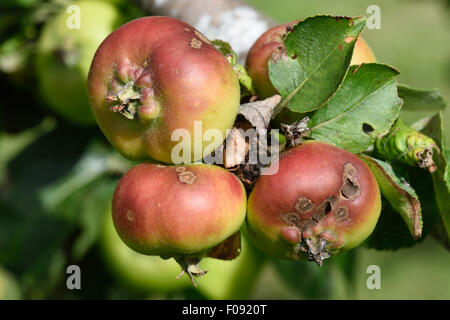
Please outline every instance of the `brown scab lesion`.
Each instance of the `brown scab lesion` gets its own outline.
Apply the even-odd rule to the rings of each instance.
[[[303,230],[307,228],[315,226],[317,223],[318,222],[313,219],[308,219],[304,220],[300,220],[297,226],[299,229]]]
[[[347,220],[349,216],[348,208],[345,206],[340,206],[335,212],[335,217],[336,221],[341,222]]]
[[[132,221],[134,221],[134,213],[131,211],[127,211],[126,217],[127,215],[127,220]]]
[[[296,213],[287,213],[282,216],[282,219],[286,224],[294,226],[298,226],[299,222],[300,224],[300,219]]]
[[[196,29],[194,32],[197,37],[202,41],[207,44],[211,45],[211,43],[208,38],[207,38],[202,34],[198,31]]]
[[[192,38],[190,41],[190,45],[192,48],[199,49],[202,47],[202,42],[196,38]]]
[[[184,170],[186,171],[178,172],[179,181],[182,183],[189,184],[190,184],[194,183],[198,177],[191,171]],[[180,167],[178,168],[182,168],[186,169],[184,167]]]
[[[360,192],[360,185],[358,180],[356,177],[356,169],[354,165],[350,163],[346,163],[344,167],[343,179],[343,183],[341,187],[341,197],[347,200],[353,200],[355,199],[359,196]]]
[[[327,216],[331,212],[332,212],[337,201],[337,199],[335,196],[331,196],[326,199],[317,207],[311,200],[305,197],[299,197],[294,206],[294,211],[286,214],[282,216],[283,221],[287,224],[298,228],[302,230],[313,226],[317,224]],[[301,219],[300,216],[313,211],[312,217],[307,219]]]
[[[304,214],[309,212],[314,209],[315,206],[313,202],[309,199],[305,197],[299,197],[295,204],[294,205],[294,211],[300,214]]]
[[[287,39],[287,37],[293,30],[296,24],[287,24],[285,28],[285,32],[283,33],[281,37],[283,40]]]
[[[318,206],[313,215],[312,219],[318,223],[322,220],[333,210],[335,205],[337,201],[336,197],[332,196],[325,200]]]

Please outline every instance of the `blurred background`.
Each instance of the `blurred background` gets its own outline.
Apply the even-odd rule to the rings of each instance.
[[[5,0],[0,5],[0,299],[289,299],[450,299],[450,255],[427,228],[427,221],[434,221],[435,206],[424,206],[425,240],[414,243],[408,238],[393,250],[377,250],[385,235],[378,233],[363,246],[326,262],[320,269],[312,263],[267,259],[244,240],[242,254],[237,260],[229,262],[207,259],[200,265],[211,271],[199,281],[195,290],[186,278],[175,280],[180,268],[173,262],[134,253],[121,242],[112,226],[109,206],[114,188],[123,173],[134,164],[115,152],[101,134],[90,114],[85,89],[85,81],[92,56],[101,41],[113,30],[125,22],[146,14],[126,0],[83,0],[79,2],[60,0]],[[381,29],[365,30],[363,35],[380,62],[394,66],[400,70],[399,82],[420,88],[439,88],[446,99],[450,99],[450,2],[443,0],[394,0],[376,1],[356,0],[336,1],[246,0],[253,6],[280,23],[319,14],[355,16],[368,15],[367,8],[375,4],[381,8]],[[378,265],[381,271],[381,290],[368,290],[366,283],[368,278],[367,267]],[[81,272],[81,289],[68,290],[68,265],[79,265]],[[77,12],[69,6],[75,3],[84,13],[83,28],[74,35],[69,26],[76,27],[76,21],[67,21],[68,16]],[[450,144],[450,109],[445,110],[446,142]],[[401,114],[410,123],[426,114]],[[406,228],[398,219],[399,229],[396,235],[401,238]],[[418,182],[425,191],[430,181],[420,178]],[[389,217],[389,208],[385,208],[385,216]]]

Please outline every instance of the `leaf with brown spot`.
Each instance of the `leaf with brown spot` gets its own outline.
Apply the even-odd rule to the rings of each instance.
[[[350,67],[349,72],[341,86],[334,96],[323,107],[312,114],[309,124],[313,139],[332,144],[353,153],[365,152],[374,142],[376,137],[388,133],[399,114],[402,102],[397,93],[397,79],[398,71],[388,66],[379,64],[361,64],[363,65]]]
[[[389,163],[364,155],[358,156],[367,164],[375,176],[380,188],[382,194],[389,202],[392,206],[402,217],[409,229],[412,236],[416,239],[422,236],[422,215],[421,206],[417,195],[415,191],[404,178],[397,175],[393,168]]]
[[[338,20],[331,16],[316,16],[307,18],[295,25],[284,41],[283,45],[274,52],[268,64],[270,81],[283,98],[275,113],[279,112],[285,107],[294,112],[303,113],[315,110],[323,106],[337,90],[343,81],[350,63],[356,39],[363,29],[366,23],[366,19],[362,17],[354,18],[345,17]],[[346,42],[349,37],[353,37],[352,41]]]
[[[402,110],[412,111],[416,111],[434,113],[445,109],[447,104],[441,93],[438,89],[434,89],[428,90],[413,88],[407,85],[399,84],[398,87],[398,92],[399,96],[403,99],[403,103]]]

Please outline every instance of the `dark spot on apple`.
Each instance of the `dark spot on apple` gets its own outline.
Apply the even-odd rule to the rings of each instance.
[[[210,44],[211,46],[211,43],[208,38],[207,38],[202,34],[196,30],[194,32],[197,37],[202,41],[207,44]]]
[[[282,219],[286,224],[291,225],[297,226],[299,224],[300,220],[300,219],[296,213],[287,213],[282,216]]]
[[[296,213],[302,214],[306,213],[312,210],[315,206],[311,200],[304,197],[300,197],[294,205],[294,209]]]
[[[197,178],[197,176],[191,171],[185,171],[178,174],[180,183],[190,184],[194,183]]]
[[[348,208],[344,206],[343,206],[341,207],[340,207],[336,210],[335,215],[336,221],[341,222],[347,219],[349,215],[348,210]]]
[[[348,200],[352,200],[356,199],[359,195],[360,191],[359,183],[356,178],[356,169],[354,165],[350,163],[348,163],[344,165],[343,182],[341,189],[341,195],[344,199]]]
[[[315,211],[312,219],[317,222],[320,222],[327,215],[332,211],[335,204],[337,200],[336,197],[332,196],[334,197],[330,197],[325,200],[319,205]]]
[[[196,49],[200,49],[202,45],[202,42],[199,40],[195,38],[192,38],[190,41],[190,45],[191,47]]]

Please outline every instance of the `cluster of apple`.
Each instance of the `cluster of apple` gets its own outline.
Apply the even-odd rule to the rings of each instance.
[[[224,55],[202,34],[191,26],[177,19],[166,17],[144,17],[130,22],[112,32],[97,49],[89,71],[88,88],[90,103],[98,125],[111,144],[126,158],[145,162],[137,165],[124,175],[116,187],[112,208],[114,225],[122,240],[131,248],[140,253],[175,259],[190,277],[205,274],[198,266],[199,261],[241,229],[256,247],[270,256],[292,259],[309,259],[321,264],[323,259],[354,247],[366,239],[374,229],[381,210],[381,200],[377,182],[367,166],[352,153],[322,142],[309,140],[282,153],[274,166],[270,166],[251,188],[246,189],[236,175],[217,165],[195,163],[224,142],[216,141],[201,150],[200,156],[192,151],[189,163],[175,164],[172,158],[172,151],[176,144],[171,134],[176,130],[183,129],[190,133],[191,145],[202,144],[203,134],[195,134],[194,122],[200,121],[203,132],[209,129],[220,130],[225,138],[227,130],[232,128],[236,120],[241,99],[240,83],[233,67]],[[273,28],[261,36],[252,47],[247,58],[246,69],[254,83],[258,100],[276,94],[268,76],[268,62],[274,50],[283,45],[283,36],[296,22]],[[359,39],[356,44],[352,63],[371,62],[375,58],[363,40]]]

